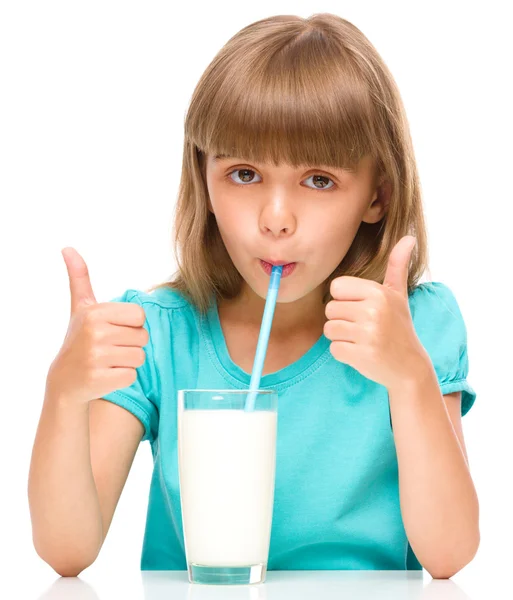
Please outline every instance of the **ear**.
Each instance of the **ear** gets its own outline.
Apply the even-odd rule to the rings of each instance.
[[[383,179],[378,188],[379,199],[383,205],[384,215],[388,212],[389,207],[392,193],[392,183],[387,179]]]
[[[387,179],[382,178],[376,188],[371,202],[364,214],[362,221],[369,223],[377,223],[385,216],[389,208],[392,191],[392,183]]]

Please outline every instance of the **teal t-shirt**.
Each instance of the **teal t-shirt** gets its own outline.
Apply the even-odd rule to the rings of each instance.
[[[387,389],[334,358],[329,350],[330,340],[323,335],[300,359],[278,371],[262,376],[260,388],[278,391],[278,423],[275,490],[268,570],[286,569],[331,570],[337,569],[398,570],[422,568],[408,542],[400,511],[397,457],[390,417]],[[141,561],[141,570],[186,570],[186,563],[179,490],[177,444],[177,389],[248,389],[251,376],[232,361],[228,353],[215,302],[203,318],[181,293],[169,288],[160,288],[150,293],[129,289],[111,301],[136,302],[144,308],[150,340],[145,347],[146,361],[137,371],[137,380],[130,386],[108,394],[105,399],[123,407],[140,419],[146,429],[142,440],[150,440],[154,463]],[[408,298],[416,334],[432,359],[443,395],[462,390],[462,416],[471,408],[477,395],[468,383],[467,331],[457,301],[448,287],[440,282],[426,282],[418,285]]]

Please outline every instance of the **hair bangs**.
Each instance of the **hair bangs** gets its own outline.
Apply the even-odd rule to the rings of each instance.
[[[209,105],[191,111],[191,115],[209,115],[208,121],[191,118],[186,126],[186,133],[202,152],[215,156],[219,155],[240,158],[253,162],[278,164],[287,163],[297,168],[302,165],[322,165],[354,171],[362,157],[376,151],[373,109],[368,90],[355,75],[348,60],[340,60],[340,52],[336,52],[317,36],[305,34],[296,43],[287,45],[270,56],[265,52],[240,54],[236,62],[227,55],[222,74],[211,81],[207,79],[202,83],[209,89],[199,89],[198,96]]]

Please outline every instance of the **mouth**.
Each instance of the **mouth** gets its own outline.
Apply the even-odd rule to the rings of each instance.
[[[289,262],[281,260],[267,260],[259,259],[261,266],[266,273],[266,274],[270,276],[272,271],[273,266],[283,266],[281,278],[288,277],[295,269],[297,264],[296,262]]]
[[[293,261],[279,260],[263,259],[259,259],[262,260],[262,261],[272,265],[273,266],[284,266],[288,264],[294,264],[294,262]]]

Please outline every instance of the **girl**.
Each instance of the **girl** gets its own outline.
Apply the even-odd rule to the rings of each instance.
[[[45,400],[33,452],[28,488],[35,549],[60,575],[77,575],[97,558],[140,440],[150,440],[154,460],[141,569],[186,569],[178,479],[176,401],[178,388],[248,388],[272,263],[290,263],[281,282],[261,384],[280,393],[275,498],[268,569],[427,569],[433,577],[450,577],[472,559],[479,545],[478,501],[469,470],[461,423],[477,396],[469,384],[466,327],[454,294],[442,282],[418,282],[427,265],[427,245],[419,181],[405,112],[395,82],[380,56],[358,28],[336,15],[323,13],[309,17],[273,16],[247,26],[229,40],[205,71],[195,90],[186,116],[182,172],[175,221],[177,272],[172,280],[145,291],[129,289],[109,303],[96,303],[85,262],[73,249],[62,250],[71,284],[71,319],[66,338],[48,373]]]

